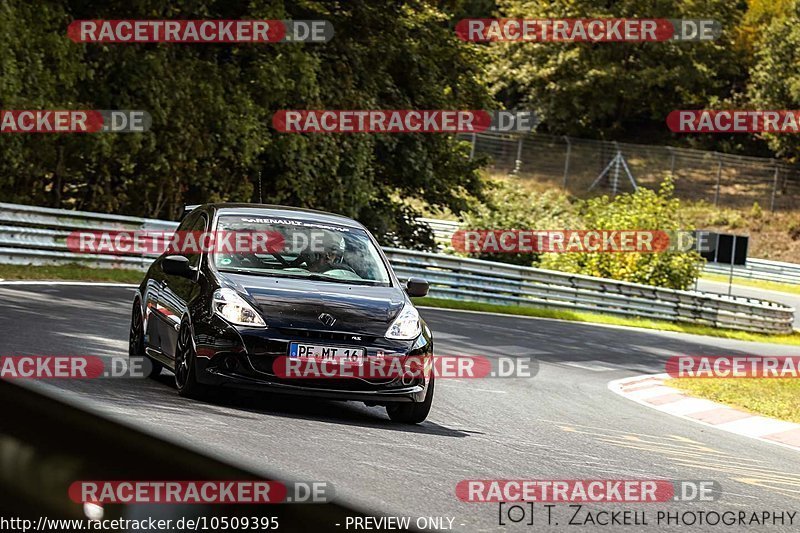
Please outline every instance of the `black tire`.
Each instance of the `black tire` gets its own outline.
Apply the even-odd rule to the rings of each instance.
[[[386,410],[389,417],[393,422],[408,424],[418,424],[424,421],[427,417],[431,409],[434,395],[435,381],[432,374],[427,388],[425,401],[417,403],[407,403],[391,404],[386,406]]]
[[[137,300],[134,304],[132,311],[131,323],[129,335],[129,358],[146,358],[150,363],[149,367],[146,371],[146,377],[154,379],[160,375],[163,365],[147,355],[144,348],[144,332],[143,317],[139,301]]]
[[[207,388],[196,381],[196,356],[194,347],[191,341],[191,331],[188,322],[181,323],[175,354],[175,371],[174,369],[176,387],[180,396],[195,399],[201,399],[207,396]]]

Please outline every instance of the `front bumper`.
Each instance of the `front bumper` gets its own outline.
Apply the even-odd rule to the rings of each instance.
[[[200,383],[223,388],[233,388],[380,404],[400,402],[423,402],[426,396],[428,381],[423,377],[403,380],[398,377],[367,379],[355,377],[349,378],[289,378],[278,375],[272,368],[278,357],[287,357],[289,342],[358,347],[365,349],[367,358],[408,356],[433,357],[433,347],[427,329],[414,341],[396,341],[353,333],[251,328],[235,328],[222,321],[212,320],[212,324],[206,325],[195,324],[193,329],[197,353],[197,378]]]

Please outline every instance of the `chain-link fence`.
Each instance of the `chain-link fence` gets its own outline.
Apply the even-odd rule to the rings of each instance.
[[[626,166],[637,185],[654,188],[667,176],[673,175],[676,196],[690,200],[704,200],[717,206],[736,208],[751,207],[756,201],[764,209],[779,210],[797,207],[800,202],[800,166],[790,165],[773,159],[733,155],[692,149],[610,142],[540,134],[523,135],[492,133],[465,134],[465,139],[471,142],[473,155],[487,154],[491,159],[489,170],[498,173],[512,173],[524,178],[553,183],[580,197],[632,190],[634,186],[628,176]]]

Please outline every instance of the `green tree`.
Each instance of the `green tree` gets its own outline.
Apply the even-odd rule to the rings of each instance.
[[[574,208],[567,195],[557,189],[550,189],[542,193],[528,190],[511,179],[497,179],[489,183],[490,187],[486,195],[486,201],[464,217],[461,227],[466,230],[492,229],[497,230],[535,230],[540,231],[568,229],[577,227],[580,223]],[[491,253],[469,254],[469,257],[528,266],[535,266],[539,263],[540,253],[507,253]]]
[[[685,2],[678,0],[623,0],[612,2],[600,0],[500,0],[498,4],[504,16],[531,18],[645,17],[650,18],[710,18],[720,22],[723,28],[723,37],[711,42],[588,43],[496,43],[489,46],[495,59],[488,70],[493,92],[509,108],[531,108],[539,113],[543,121],[540,128],[554,133],[595,137],[662,141],[669,136],[663,120],[674,109],[701,108],[714,100],[727,97],[735,87],[743,81],[746,72],[734,46],[734,32],[730,31],[737,23],[745,9],[744,3],[725,0],[711,0],[704,2]]]
[[[786,18],[775,18],[763,32],[760,38],[760,46],[755,53],[755,63],[751,71],[748,92],[751,107],[758,109],[771,109],[778,110],[797,109],[800,104],[800,3],[794,2]],[[773,151],[786,159],[795,162],[800,159],[800,139],[795,135],[761,134]]]
[[[42,8],[20,0],[0,0],[3,15],[0,30],[5,45],[0,53],[0,98],[4,108],[52,108],[143,109],[153,115],[152,131],[141,134],[54,135],[1,136],[0,145],[0,200],[165,218],[177,218],[184,203],[257,200],[260,183],[264,201],[334,211],[360,219],[385,242],[421,247],[432,246],[430,231],[416,223],[417,211],[407,203],[461,212],[469,206],[469,198],[481,195],[480,160],[470,160],[468,144],[448,135],[348,135],[280,134],[271,128],[271,114],[280,109],[491,109],[492,102],[480,76],[482,56],[460,42],[448,26],[449,17],[435,2],[422,0],[382,3],[361,0],[285,2],[280,0],[209,0],[143,1],[54,0]],[[203,45],[157,44],[74,44],[66,38],[66,26],[73,19],[214,19],[328,19],[335,26],[335,39],[325,44]]]

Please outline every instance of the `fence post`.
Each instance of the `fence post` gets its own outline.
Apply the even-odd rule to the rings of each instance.
[[[563,187],[566,191],[567,187],[571,150],[571,143],[568,136],[564,134],[563,138],[567,144],[563,180]]]
[[[615,161],[613,178],[612,183],[612,197],[616,197],[618,186],[620,168],[621,158],[621,152],[618,145],[617,141],[613,142],[616,152],[614,160]]]
[[[773,186],[771,196],[771,203],[770,208],[771,212],[775,212],[775,201],[776,193],[779,177],[779,166],[777,160],[775,163],[775,168],[773,182]]]
[[[514,169],[512,170],[511,175],[518,175],[521,168],[522,161],[521,160],[522,150],[522,146],[524,138],[524,134],[520,134],[517,147],[517,152],[516,156]]]
[[[722,166],[722,160],[720,154],[716,152],[716,156],[718,160],[718,167],[716,181],[716,188],[715,192],[714,205],[718,206],[719,197],[720,193],[720,186]]]

